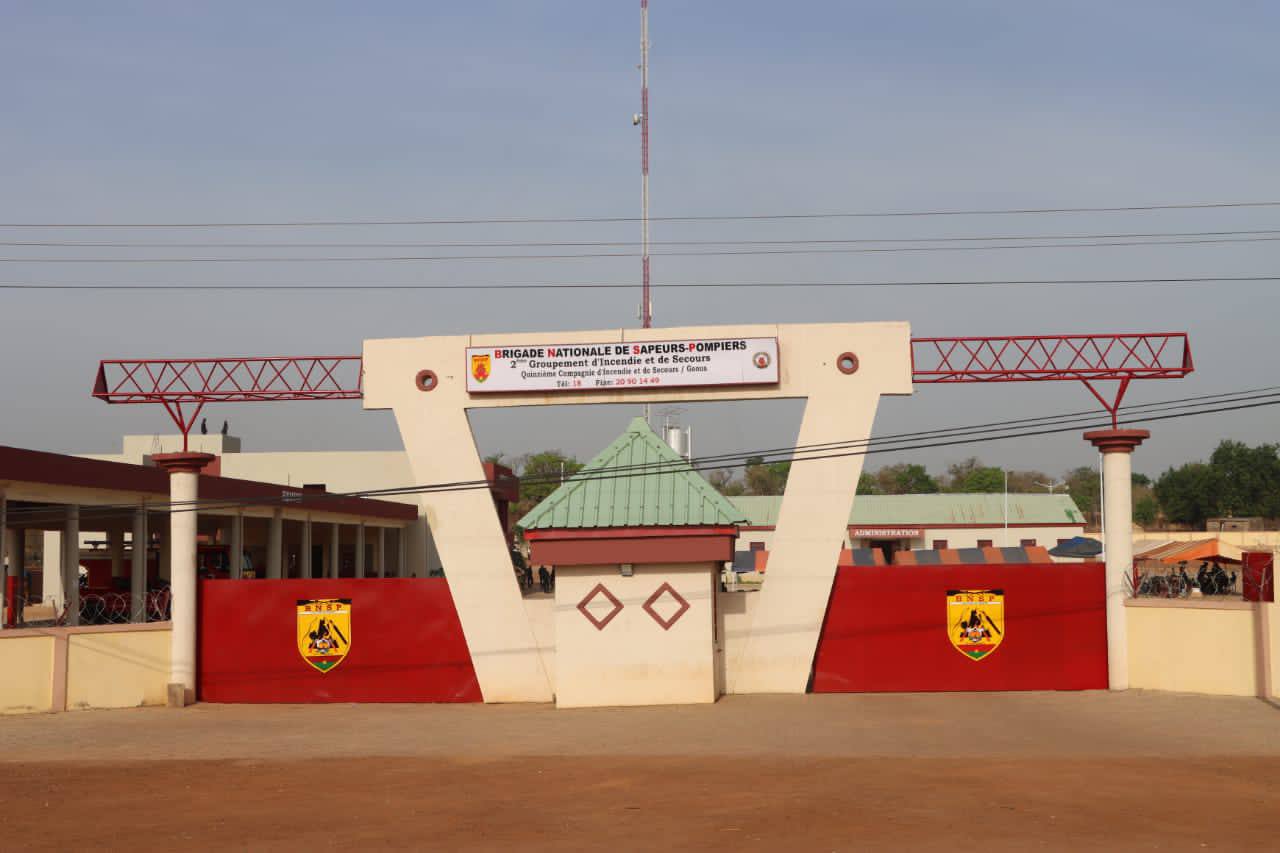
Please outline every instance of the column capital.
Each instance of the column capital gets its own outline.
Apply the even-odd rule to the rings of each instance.
[[[1117,453],[1132,453],[1134,449],[1143,443],[1150,435],[1149,430],[1135,429],[1106,429],[1087,432],[1083,434],[1084,439],[1090,442],[1104,454]]]
[[[151,457],[157,467],[163,468],[171,474],[178,473],[198,473],[218,457],[212,454],[196,452],[175,452],[177,453],[158,454]]]

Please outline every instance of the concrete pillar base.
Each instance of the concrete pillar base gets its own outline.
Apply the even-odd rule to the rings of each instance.
[[[169,683],[166,687],[166,705],[170,708],[182,708],[195,703],[194,700],[193,692],[183,684],[179,683]]]

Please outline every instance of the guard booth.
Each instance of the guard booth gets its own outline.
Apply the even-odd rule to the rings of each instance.
[[[555,694],[557,707],[644,705],[714,702],[720,691],[716,681],[716,596],[721,568],[732,558],[740,513],[640,418],[634,419],[624,433],[519,522],[531,549],[531,562],[555,571]]]

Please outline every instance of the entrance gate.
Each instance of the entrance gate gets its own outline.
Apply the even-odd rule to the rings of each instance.
[[[842,566],[838,570],[816,655],[812,690],[817,693],[911,691],[991,691],[1107,689],[1108,683],[1104,563],[1056,564],[1051,563],[925,566]],[[971,637],[965,633],[971,618],[976,623]]]
[[[199,584],[198,699],[209,702],[268,703],[351,702],[479,702],[483,699],[446,579],[440,578],[370,579],[204,580]],[[333,637],[319,648],[303,649],[310,632]],[[334,627],[316,630],[327,606],[336,612],[326,620]],[[304,602],[338,602],[308,609]]]

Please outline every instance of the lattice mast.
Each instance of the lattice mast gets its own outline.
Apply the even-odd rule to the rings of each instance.
[[[642,328],[652,328],[652,305],[650,271],[649,172],[649,102],[648,79],[649,43],[648,30],[648,0],[640,0],[641,14],[641,111],[638,116],[641,133],[641,167],[642,171],[641,216],[642,271],[642,295],[641,314]]]

